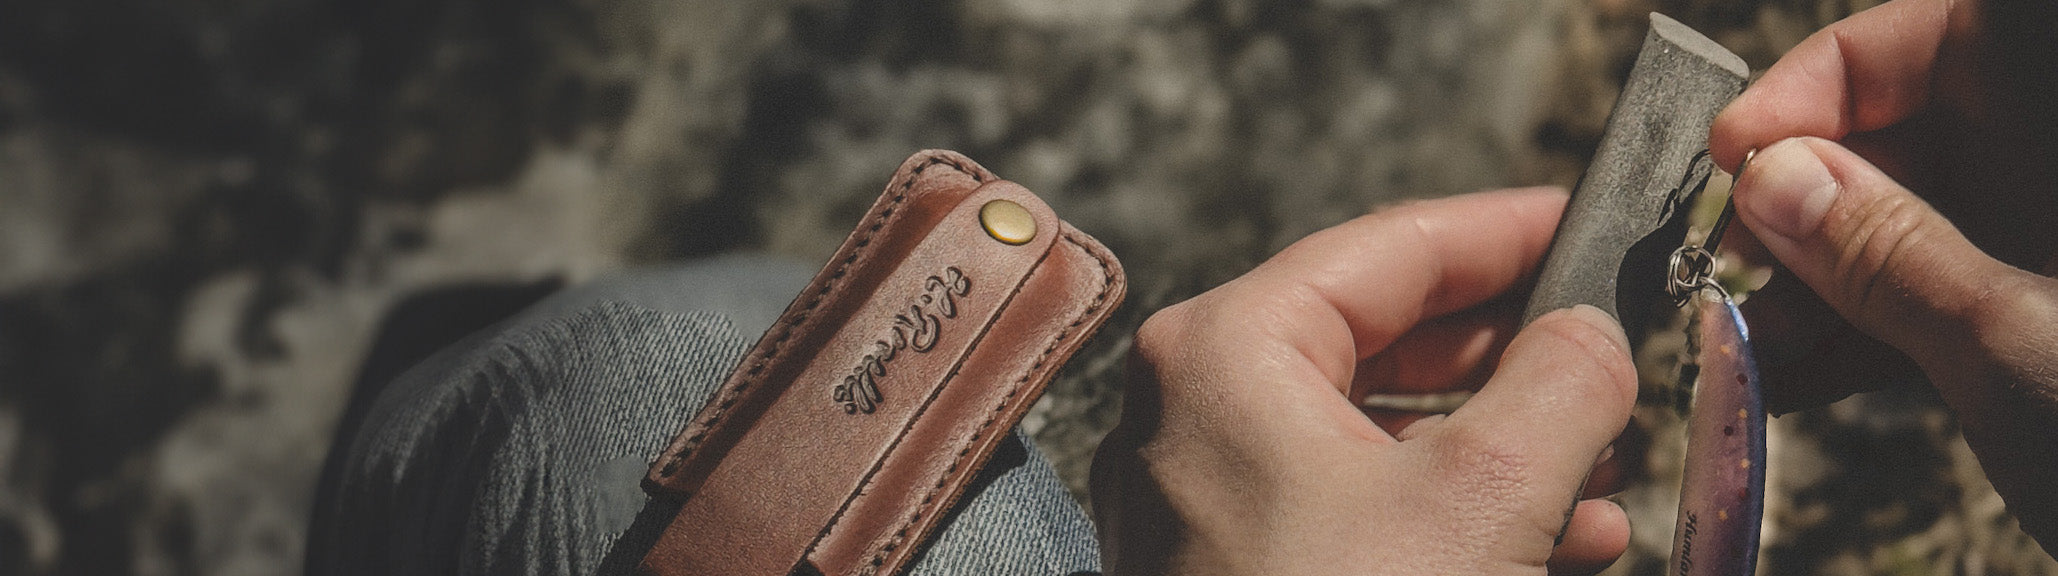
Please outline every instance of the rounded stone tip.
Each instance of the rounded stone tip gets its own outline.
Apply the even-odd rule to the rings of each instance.
[[[1671,18],[1653,11],[1650,15],[1652,34],[1680,48],[1740,77],[1749,77],[1749,68],[1742,59],[1717,43],[1689,27]]]

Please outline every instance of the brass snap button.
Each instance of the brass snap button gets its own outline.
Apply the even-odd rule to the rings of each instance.
[[[993,238],[1009,245],[1022,245],[1036,238],[1037,225],[1033,216],[1029,211],[1017,203],[1003,199],[995,199],[984,204],[980,210],[980,220],[985,231]]]

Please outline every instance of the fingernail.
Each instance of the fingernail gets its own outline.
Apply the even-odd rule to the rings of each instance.
[[[1826,166],[1802,138],[1789,138],[1760,151],[1752,158],[1735,191],[1739,208],[1757,224],[1753,231],[1767,232],[1792,240],[1806,238],[1817,230],[1838,192],[1838,185]]]

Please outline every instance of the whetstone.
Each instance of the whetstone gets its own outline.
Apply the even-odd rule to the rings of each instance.
[[[1632,337],[1641,334],[1654,307],[1671,302],[1665,291],[1667,256],[1685,240],[1687,212],[1713,166],[1704,155],[1713,118],[1743,90],[1749,73],[1743,60],[1696,31],[1668,17],[1653,12],[1646,39],[1605,126],[1598,150],[1576,187],[1553,240],[1523,319],[1525,324],[1550,311],[1588,303],[1618,318]]]

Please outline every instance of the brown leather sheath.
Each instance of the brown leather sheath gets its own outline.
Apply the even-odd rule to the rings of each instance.
[[[679,511],[641,565],[642,572],[658,575],[721,574],[775,576],[812,571],[828,575],[897,573],[907,564],[975,474],[1070,356],[1107,318],[1126,293],[1121,266],[1101,244],[1060,220],[1033,194],[951,151],[924,151],[903,162],[886,190],[830,261],[750,351],[718,392],[657,459],[644,483],[650,494],[681,500]]]

